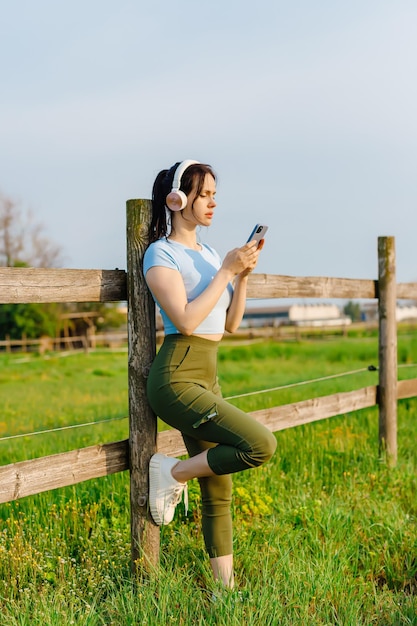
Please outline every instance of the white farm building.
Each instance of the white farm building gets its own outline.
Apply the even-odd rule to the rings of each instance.
[[[292,305],[281,307],[248,307],[245,312],[241,327],[246,328],[254,327],[287,325],[306,326],[345,326],[351,324],[351,319],[343,314],[340,308],[334,304],[292,304]]]

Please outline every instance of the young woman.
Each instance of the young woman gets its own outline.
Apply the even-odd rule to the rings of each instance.
[[[173,518],[176,505],[186,493],[186,481],[195,478],[199,480],[202,497],[202,525],[205,544],[215,579],[221,581],[228,587],[234,587],[231,513],[232,473],[259,466],[270,459],[276,449],[276,440],[273,434],[247,414],[222,399],[217,377],[217,350],[224,331],[233,332],[239,327],[245,308],[248,275],[255,268],[261,247],[254,240],[227,253],[223,261],[210,246],[198,242],[197,227],[211,225],[216,206],[216,177],[211,167],[194,161],[183,161],[158,174],[153,187],[153,212],[149,246],[145,253],[143,270],[147,283],[160,310],[164,325],[165,339],[151,367],[147,388],[149,402],[155,413],[168,424],[181,432],[190,457],[184,461],[157,453],[151,459],[149,473],[150,486],[149,501],[151,515],[157,525],[168,524]]]

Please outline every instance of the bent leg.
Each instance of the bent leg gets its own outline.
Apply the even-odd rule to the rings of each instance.
[[[175,383],[164,390],[165,394],[164,401],[154,408],[165,422],[176,428],[189,438],[219,444],[208,450],[207,460],[212,471],[217,474],[228,474],[259,466],[268,461],[272,456],[276,448],[276,440],[274,435],[264,426],[243,411],[229,403],[214,393],[194,383]],[[158,398],[162,400],[163,392]]]
[[[269,461],[276,449],[276,438],[267,428],[258,422],[251,416],[212,392],[195,385],[189,384],[174,388],[177,392],[176,399],[171,405],[170,416],[160,416],[166,421],[171,421],[185,435],[189,438],[218,444],[208,450],[207,460],[210,467],[216,474],[228,474],[259,466]]]
[[[208,463],[212,470],[217,474],[231,473],[260,466],[270,460],[276,449],[277,442],[274,434],[248,414],[220,398],[216,404],[217,414],[209,422],[201,424],[197,430],[202,438],[211,441],[218,441],[219,445],[209,450],[208,455]]]

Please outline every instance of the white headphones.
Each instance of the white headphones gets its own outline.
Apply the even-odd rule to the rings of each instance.
[[[181,178],[186,169],[191,165],[199,163],[198,161],[190,160],[185,160],[179,164],[175,171],[171,192],[167,195],[166,200],[166,205],[170,210],[175,211],[179,211],[185,208],[187,204],[187,197],[185,193],[179,189],[181,182]]]

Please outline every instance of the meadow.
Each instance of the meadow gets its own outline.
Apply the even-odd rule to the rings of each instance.
[[[173,524],[161,529],[161,562],[158,569],[135,581],[130,575],[129,477],[127,472],[0,505],[0,624],[15,626],[184,625],[272,625],[381,626],[417,624],[417,398],[398,402],[398,465],[389,470],[378,454],[378,415],[376,407],[276,433],[279,448],[267,466],[234,476],[235,571],[239,594],[225,594],[212,601],[213,585],[201,537],[199,492],[196,480],[189,484],[190,508],[187,517],[180,504]],[[96,351],[88,354],[48,355],[0,355],[0,465],[99,443],[121,440],[128,437],[127,352]],[[371,332],[353,336],[285,341],[264,340],[249,343],[224,341],[219,352],[219,375],[224,397],[247,411],[377,384],[377,372],[366,369],[377,364],[377,339]],[[405,332],[398,337],[399,378],[417,378],[417,333]]]

